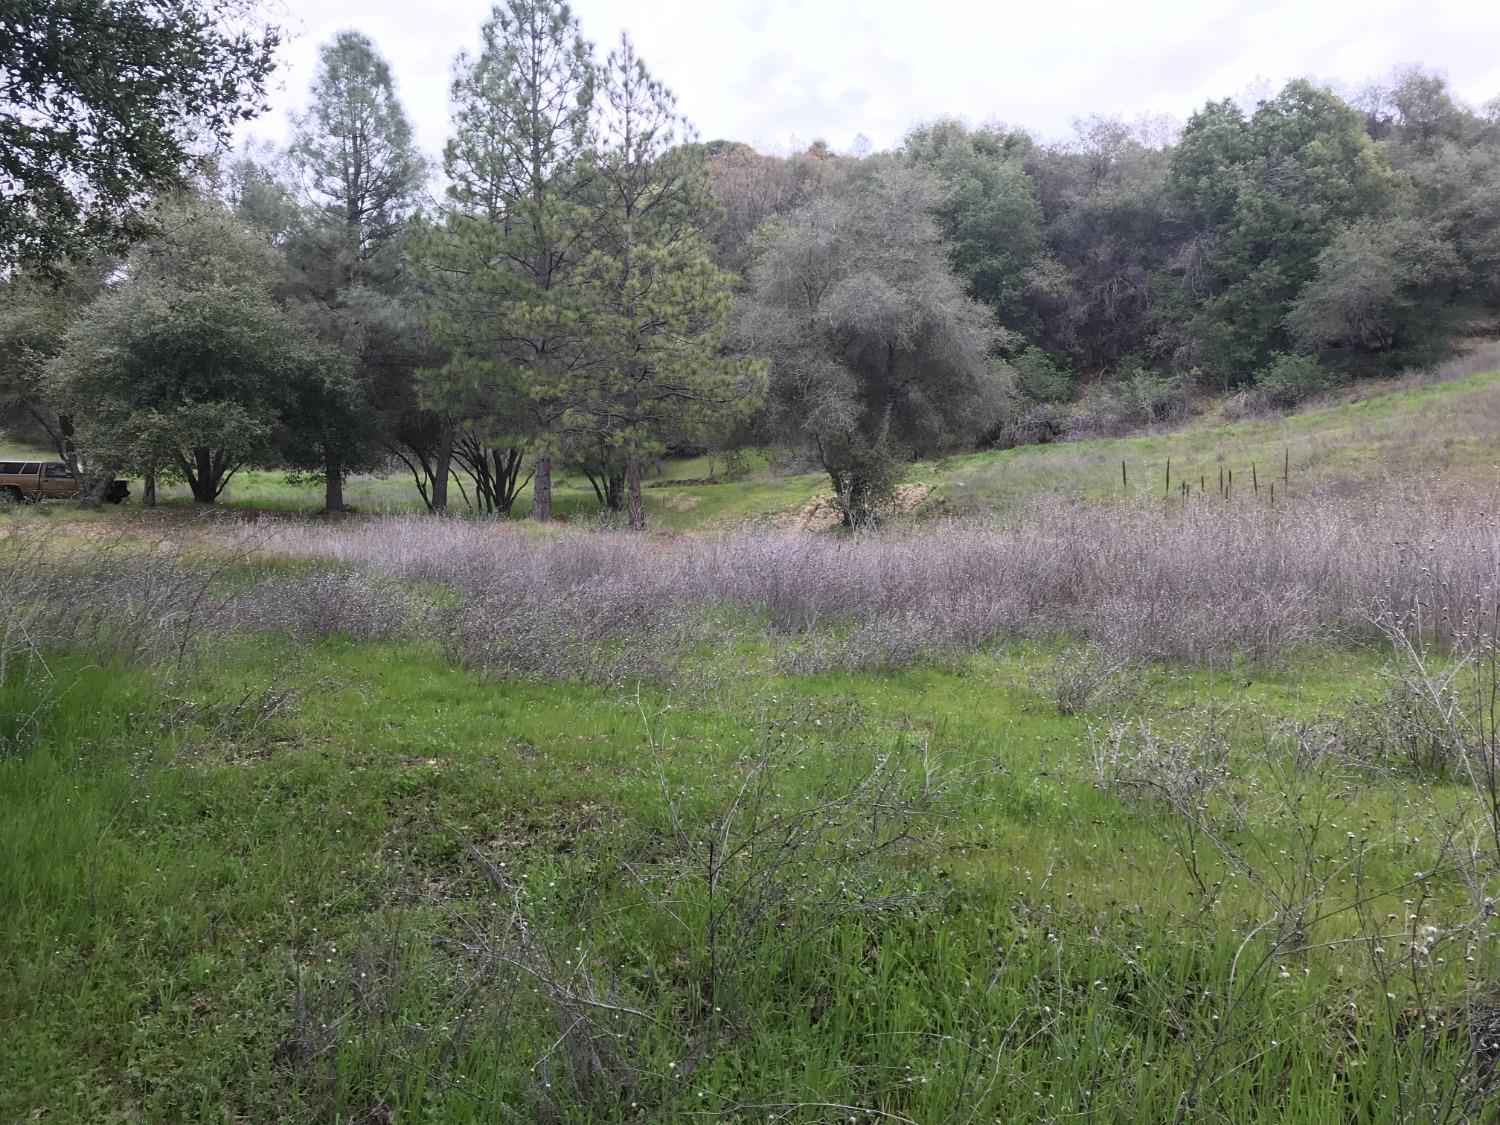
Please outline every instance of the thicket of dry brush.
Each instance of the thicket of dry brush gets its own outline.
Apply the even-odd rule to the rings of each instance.
[[[225,628],[278,629],[302,640],[341,632],[360,639],[437,638],[457,661],[505,675],[624,677],[655,674],[692,643],[721,641],[727,631],[769,638],[784,668],[803,671],[891,666],[978,649],[1005,639],[1068,636],[1085,641],[1107,667],[1164,659],[1204,665],[1238,656],[1270,662],[1305,642],[1373,636],[1377,620],[1411,617],[1419,635],[1445,645],[1493,607],[1500,584],[1500,530],[1484,508],[1395,494],[1375,502],[1307,501],[1274,509],[1203,504],[1168,510],[1049,502],[1034,507],[1013,524],[949,523],[859,538],[749,530],[667,539],[570,530],[548,535],[486,523],[395,518],[341,524],[283,523],[248,530],[220,524],[192,541],[168,537],[146,544],[127,536],[78,545],[23,526],[11,529],[0,553],[6,644],[75,644],[96,633],[127,649],[158,643],[180,651],[192,635]]]
[[[524,640],[533,646],[690,637],[705,613],[727,608],[758,616],[798,668],[899,664],[943,652],[976,649],[998,639],[1067,634],[1087,640],[1116,660],[1210,662],[1241,655],[1268,661],[1307,641],[1371,634],[1373,620],[1419,607],[1423,632],[1442,642],[1463,631],[1476,613],[1492,605],[1500,573],[1500,530],[1478,506],[1438,505],[1429,497],[1393,495],[1377,502],[1308,501],[1275,509],[1205,505],[1167,511],[1051,502],[1036,506],[1011,526],[948,523],[905,532],[850,538],[751,530],[671,540],[580,532],[540,536],[474,523],[389,519],[354,525],[285,525],[266,546],[285,557],[348,565],[361,574],[448,586],[462,598],[447,614],[462,654],[476,658]]]

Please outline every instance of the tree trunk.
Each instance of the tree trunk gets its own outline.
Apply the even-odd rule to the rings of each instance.
[[[442,430],[435,460],[432,485],[431,510],[435,515],[444,516],[448,515],[448,498],[449,482],[455,438],[455,427],[451,424],[446,424]]]
[[[636,531],[644,531],[646,526],[641,487],[641,469],[638,457],[633,453],[627,457],[625,472],[629,529]]]
[[[343,466],[336,454],[330,452],[326,458],[325,481],[325,512],[340,512],[345,510],[343,491]]]
[[[492,450],[495,502],[496,512],[507,516],[511,513],[514,502],[524,485],[521,479],[521,471],[525,461],[525,451],[522,447],[512,446],[503,449],[497,448]]]
[[[193,451],[195,466],[195,472],[189,480],[195,503],[206,505],[215,503],[217,478],[210,449],[206,447],[195,447]]]
[[[552,484],[550,470],[550,456],[544,454],[536,457],[533,486],[534,492],[532,515],[537,522],[548,523],[552,518]]]
[[[157,506],[157,485],[155,469],[145,471],[144,475],[142,501],[144,508],[153,509]]]

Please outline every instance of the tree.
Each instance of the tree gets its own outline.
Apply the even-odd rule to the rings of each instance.
[[[184,172],[206,145],[226,145],[236,125],[260,112],[280,35],[274,27],[254,26],[252,0],[8,0],[0,9],[0,267],[23,261],[46,265],[83,252],[90,242],[120,243],[139,229],[134,214],[149,193],[184,183]]]
[[[298,119],[291,153],[317,212],[317,231],[328,240],[323,249],[344,287],[360,284],[392,267],[390,250],[417,201],[427,168],[413,143],[410,124],[397,97],[390,69],[368,36],[355,31],[344,31],[320,50],[319,71],[312,85],[312,110]]]
[[[772,406],[784,435],[811,444],[831,481],[847,527],[866,524],[894,482],[903,456],[935,454],[980,434],[994,421],[1003,389],[987,355],[996,333],[990,312],[967,296],[948,261],[935,216],[940,196],[929,180],[918,171],[888,166],[838,195],[823,195],[762,231],[748,295],[739,318],[738,337],[745,346],[772,358]]]
[[[1477,114],[1456,102],[1443,76],[1412,67],[1398,72],[1391,87],[1373,89],[1366,96],[1367,129],[1372,137],[1385,142],[1393,168],[1405,168],[1415,162],[1430,158],[1447,145],[1469,145],[1485,132],[1485,124]]]
[[[7,437],[28,440],[51,448],[60,460],[81,471],[75,423],[70,406],[61,400],[49,375],[49,365],[61,349],[69,327],[81,309],[99,293],[113,264],[106,259],[92,258],[82,262],[65,262],[45,277],[19,270],[0,281],[0,418],[4,418]]]
[[[483,447],[495,449],[496,479],[518,480],[507,472],[521,439],[535,441],[533,518],[545,522],[551,519],[551,472],[555,431],[566,408],[567,386],[581,364],[583,327],[572,287],[578,265],[586,253],[583,167],[595,74],[589,50],[567,5],[559,0],[510,0],[494,8],[482,30],[483,46],[477,58],[460,57],[453,87],[454,135],[445,149],[444,166],[452,182],[444,224],[430,228],[419,250],[434,295],[430,324],[453,358],[427,385],[426,395],[450,413],[473,416]],[[495,412],[476,418],[471,412],[476,404]]]
[[[1302,289],[1288,312],[1287,325],[1297,346],[1308,351],[1345,350],[1353,354],[1373,356],[1390,365],[1427,362],[1437,358],[1461,321],[1463,309],[1455,302],[1465,273],[1457,253],[1426,220],[1412,218],[1360,220],[1338,235],[1317,259],[1317,273]]]
[[[1356,111],[1327,90],[1301,79],[1288,84],[1277,97],[1261,104],[1249,119],[1232,103],[1211,104],[1193,118],[1172,157],[1168,186],[1196,230],[1195,252],[1184,256],[1178,270],[1195,296],[1192,328],[1201,364],[1228,384],[1243,381],[1275,352],[1292,349],[1286,323],[1292,301],[1316,272],[1319,255],[1349,222],[1386,215],[1396,199],[1397,183]]]
[[[650,75],[626,34],[608,58],[599,99],[598,146],[590,176],[593,216],[588,233],[593,250],[582,269],[582,293],[591,331],[587,346],[587,377],[574,385],[565,422],[621,452],[630,528],[643,531],[646,522],[641,491],[642,459],[662,447],[665,436],[711,415],[728,420],[755,404],[762,376],[761,365],[727,355],[723,346],[732,308],[732,277],[714,264],[706,233],[715,209],[700,151],[678,146],[684,127],[669,91]]]
[[[1412,212],[1453,247],[1462,262],[1467,281],[1461,301],[1472,309],[1493,309],[1500,304],[1500,114],[1490,123],[1464,111],[1464,127],[1442,131],[1433,143],[1423,145],[1420,153],[1398,153],[1414,187]]]
[[[793,210],[821,191],[830,190],[849,176],[859,163],[855,158],[837,156],[825,151],[808,151],[787,157],[760,154],[748,145],[717,140],[703,146],[715,195],[723,209],[713,231],[719,265],[733,272],[744,272],[749,237],[766,219]]]
[[[332,409],[351,390],[343,361],[283,311],[273,295],[278,271],[272,250],[216,202],[199,200],[159,208],[154,220],[161,233],[140,245],[129,259],[125,276],[85,309],[72,326],[52,367],[59,397],[76,416],[80,448],[90,462],[110,470],[164,471],[186,480],[197,503],[213,504],[241,466],[278,461],[277,445],[296,444],[311,412]]]
[[[902,152],[907,162],[929,173],[944,193],[935,213],[957,274],[963,279],[971,296],[993,308],[999,325],[1020,332],[1035,326],[1027,301],[1027,273],[1044,249],[1041,212],[1023,161],[1032,144],[1024,134],[1009,134],[988,127],[972,131],[956,120],[947,119],[920,126],[907,135]]]
[[[396,96],[390,70],[366,35],[347,30],[321,49],[311,111],[299,119],[291,154],[312,205],[288,246],[306,305],[305,314],[329,342],[349,352],[363,390],[375,381],[374,367],[383,361],[375,345],[390,340],[382,326],[398,317],[403,284],[398,240],[420,194],[426,168],[413,143],[410,125]],[[320,424],[298,461],[321,471],[325,484],[325,510],[343,509],[342,480],[349,468],[373,464],[382,451],[377,417],[367,395],[349,411],[326,409],[317,413]]]
[[[1131,127],[1113,118],[1093,118],[1077,123],[1077,138],[1069,143],[1035,148],[1026,162],[1043,215],[1046,252],[1036,256],[1024,276],[1026,304],[1040,329],[1039,340],[1053,355],[1084,369],[1111,370],[1127,365],[1131,356],[1158,350],[1158,279],[1180,244],[1180,223],[1175,221],[1164,189],[1169,152],[1144,126]]]

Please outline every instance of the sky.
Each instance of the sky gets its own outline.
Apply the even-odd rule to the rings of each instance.
[[[893,147],[913,124],[940,116],[1007,123],[1053,140],[1068,138],[1073,120],[1086,115],[1185,117],[1209,98],[1264,96],[1292,77],[1314,77],[1349,95],[1411,63],[1441,71],[1462,99],[1480,104],[1500,95],[1500,4],[1476,0],[1059,0],[1019,3],[1000,0],[573,0],[573,9],[600,58],[626,27],[651,70],[670,87],[702,139],[733,138],[768,152],[791,152],[818,138],[845,152],[861,133],[878,149]],[[241,139],[286,141],[292,115],[305,107],[319,46],[347,27],[365,31],[390,62],[419,143],[428,155],[439,155],[447,134],[447,92],[454,54],[475,47],[488,0],[283,0],[271,16],[290,33],[274,83],[271,112],[241,131]]]

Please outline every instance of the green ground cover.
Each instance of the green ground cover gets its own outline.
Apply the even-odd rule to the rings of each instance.
[[[1464,890],[1444,875],[1414,879],[1436,844],[1413,839],[1451,787],[1332,763],[1298,765],[1286,746],[1266,747],[1269,727],[1328,714],[1379,686],[1378,654],[1313,651],[1275,672],[1157,669],[1136,682],[1129,714],[1168,733],[1218,725],[1234,776],[1227,795],[1247,810],[1222,854],[1154,804],[1099,785],[1089,734],[1108,714],[1060,715],[1047,687],[1063,656],[1056,645],[1016,646],[948,668],[865,674],[617,688],[487,681],[421,648],[330,641],[301,649],[267,638],[221,648],[211,666],[152,672],[60,658],[49,686],[12,670],[3,687],[0,844],[0,1119],[298,1121],[640,1120],[707,1112],[733,1120],[1167,1120],[1402,1121],[1434,1107],[1467,1055],[1466,1039],[1411,1034],[1412,1020],[1438,1019],[1465,975],[1460,942],[1446,965],[1372,978],[1352,903],[1379,887],[1364,911],[1405,915],[1393,938],[1463,913]],[[1286,888],[1310,876],[1329,880],[1326,906],[1268,955],[1266,880]],[[836,804],[876,768],[886,771],[874,800]],[[805,842],[782,825],[816,826]]]
[[[1170,459],[1172,496],[1180,498],[1181,483],[1217,496],[1221,471],[1232,475],[1234,500],[1269,503],[1273,484],[1282,496],[1324,491],[1355,493],[1396,483],[1425,485],[1442,490],[1500,488],[1500,371],[1422,387],[1371,388],[1357,400],[1281,416],[1224,422],[1215,414],[1161,433],[974,453],[913,465],[907,479],[934,486],[917,513],[1010,513],[1041,495],[1158,500],[1166,494]],[[766,519],[788,521],[828,488],[824,474],[774,469],[763,455],[750,453],[739,476],[716,484],[673,484],[723,472],[721,463],[702,458],[664,462],[647,482],[644,497],[651,525],[670,530],[696,530]],[[317,482],[295,483],[276,471],[243,471],[232,480],[222,500],[224,508],[316,513],[323,501]],[[393,474],[352,476],[346,486],[346,501],[364,513],[420,511],[423,505],[407,475]],[[597,498],[584,477],[563,475],[556,480],[555,505],[558,518],[591,525],[600,519]],[[185,486],[163,486],[160,500],[167,509],[192,507]],[[45,455],[0,441],[0,456]],[[517,501],[515,517],[529,513],[529,490]],[[141,486],[133,481],[131,507],[138,503]],[[462,498],[455,484],[451,500],[461,511]]]

